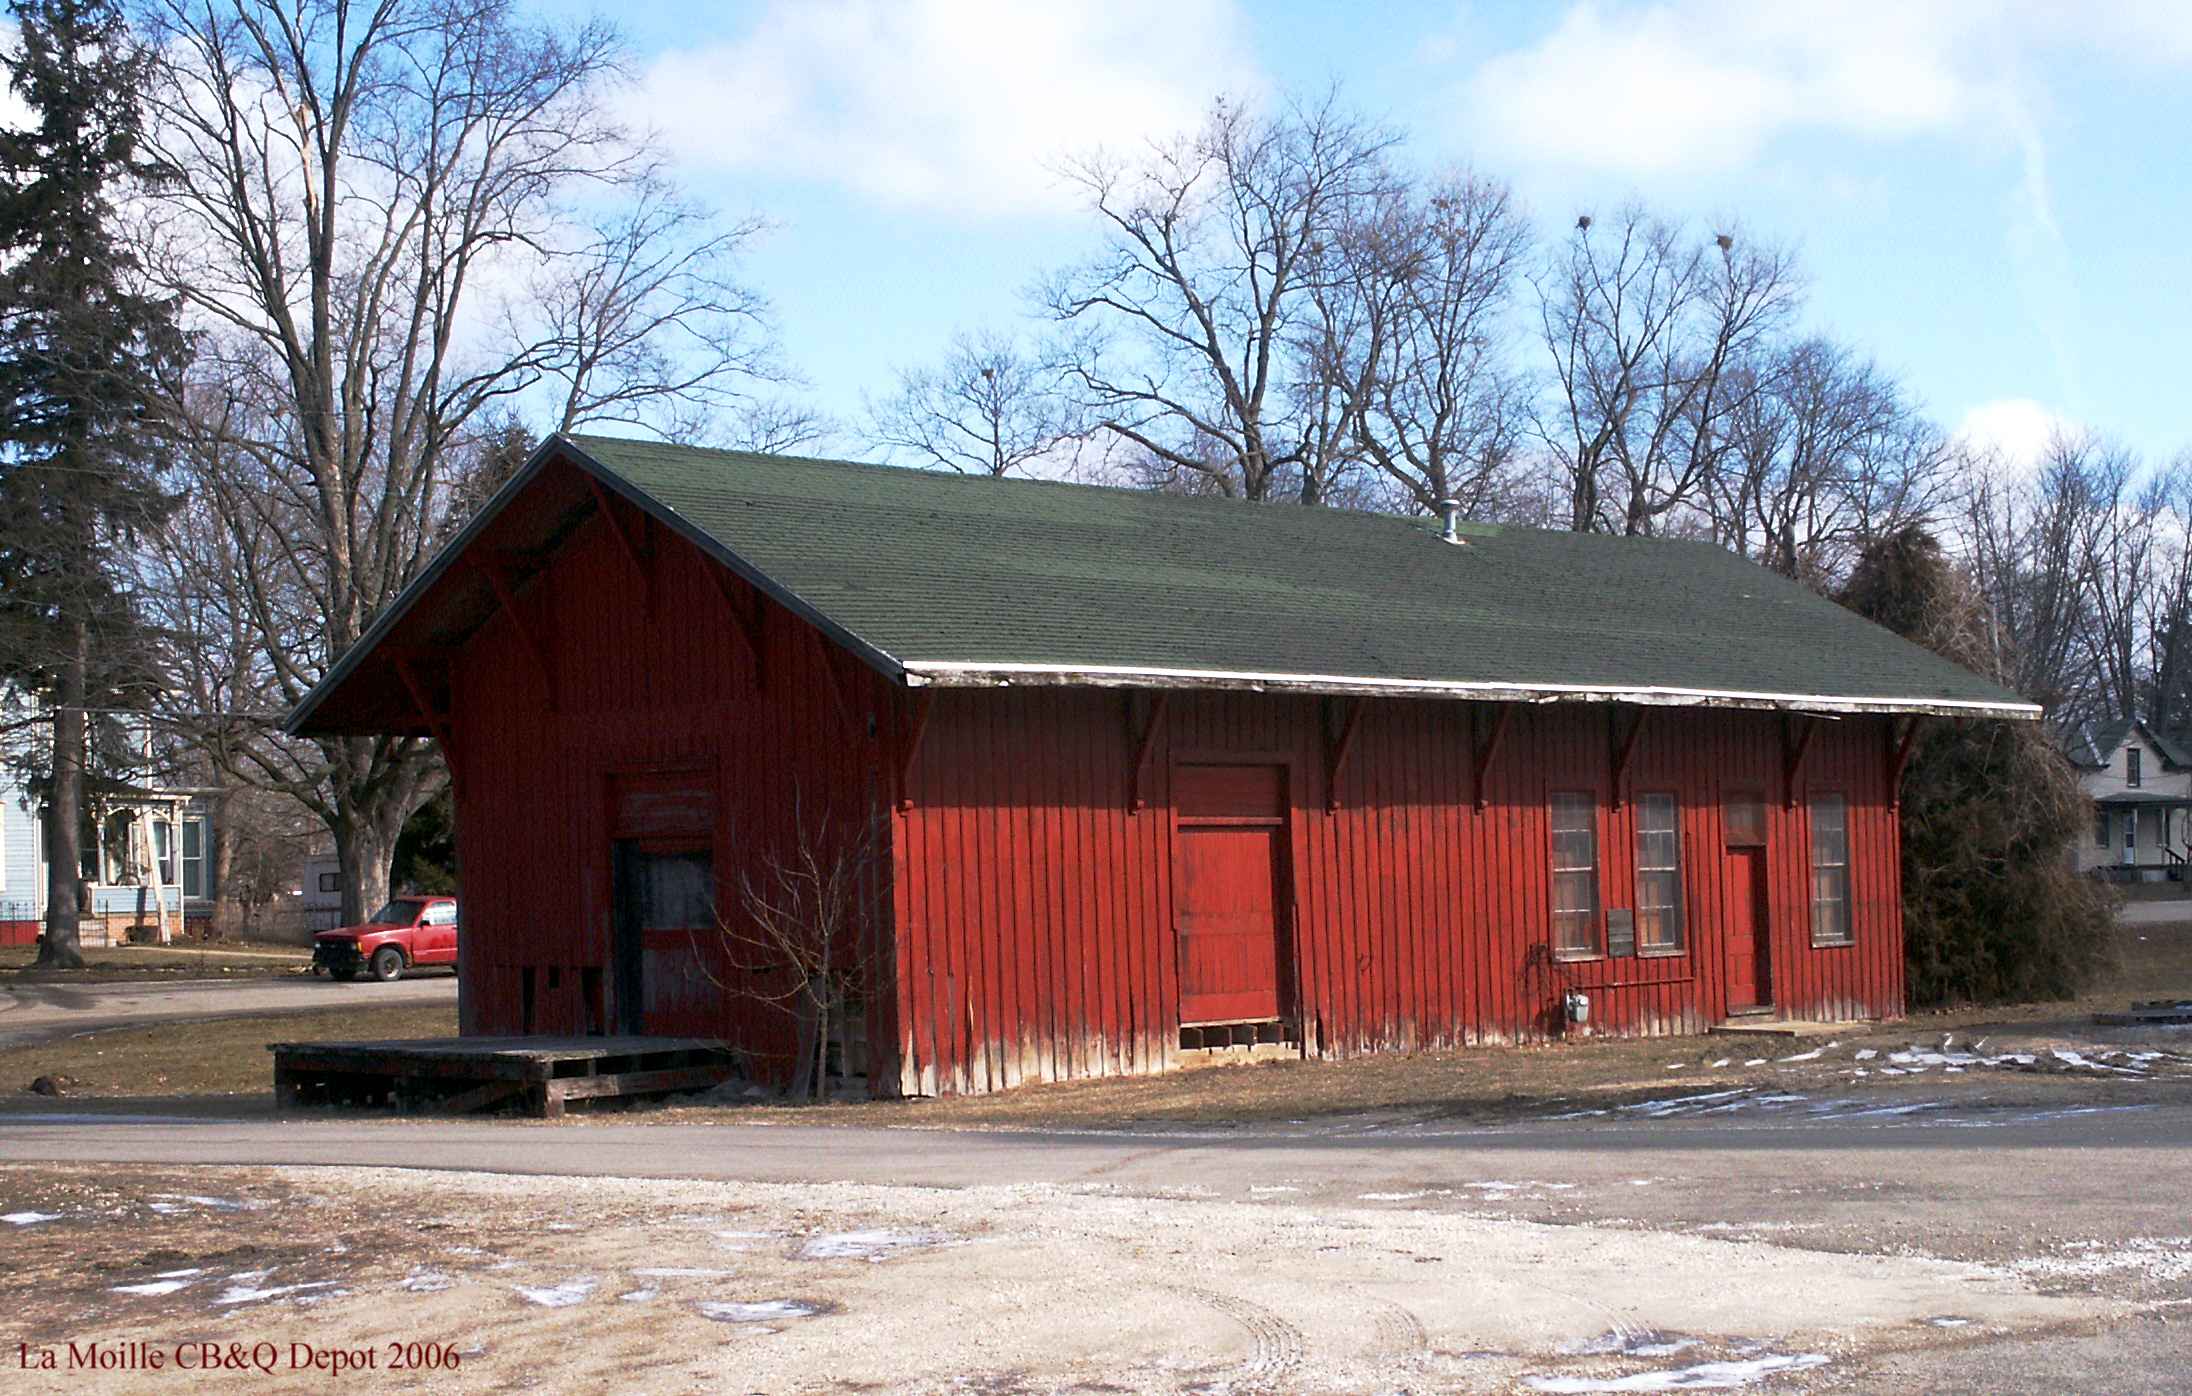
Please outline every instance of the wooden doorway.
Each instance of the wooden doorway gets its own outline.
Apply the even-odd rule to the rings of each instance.
[[[1286,1016],[1290,953],[1291,898],[1288,859],[1286,770],[1283,766],[1182,764],[1172,772],[1176,819],[1174,899],[1181,1026],[1277,1022]]]
[[[616,943],[614,956],[617,1020],[623,1033],[659,1036],[711,1036],[711,988],[701,959],[716,933],[713,851],[660,840],[618,840],[614,849]]]
[[[1727,1007],[1730,1014],[1769,1010],[1773,1002],[1771,943],[1764,802],[1761,796],[1732,796],[1725,803],[1724,896],[1728,979]]]
[[[613,1032],[661,1036],[717,1036],[720,1032],[719,991],[706,970],[719,933],[716,908],[715,811],[711,773],[705,768],[618,773],[610,782],[611,896],[610,993],[613,997]]]

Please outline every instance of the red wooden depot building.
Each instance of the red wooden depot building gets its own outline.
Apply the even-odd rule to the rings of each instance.
[[[465,1034],[641,1033],[720,1036],[780,1072],[791,1054],[791,1019],[766,999],[785,972],[701,931],[741,916],[740,890],[821,829],[868,829],[880,980],[863,1006],[870,1089],[921,1095],[1166,1067],[1186,1044],[1281,1040],[1317,1055],[1536,1039],[1566,1030],[1578,994],[1594,1033],[1686,1034],[1747,1013],[1816,1020],[1896,1017],[1904,1007],[1896,786],[1920,716],[2036,718],[2037,707],[1705,543],[1577,535],[708,451],[596,438],[556,438],[543,448],[298,709],[293,729],[438,738],[453,768],[466,908],[460,1011]]]

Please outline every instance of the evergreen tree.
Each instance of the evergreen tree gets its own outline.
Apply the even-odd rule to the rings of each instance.
[[[2061,998],[2087,987],[2110,960],[2113,898],[2107,889],[2076,872],[2072,845],[2090,833],[2090,808],[2072,768],[2037,722],[1979,721],[1936,726],[1922,739],[1905,774],[1902,792],[1902,864],[1908,1000],[1914,1005]],[[1978,593],[1922,528],[1912,526],[1873,542],[1862,555],[1839,600],[1857,612],[1971,670],[1998,677],[2010,670]]]
[[[0,453],[0,677],[32,694],[51,716],[51,747],[37,761],[48,806],[48,909],[40,965],[80,966],[78,872],[86,788],[89,717],[141,705],[153,675],[126,579],[134,540],[171,509],[148,405],[163,374],[179,364],[185,348],[174,305],[139,290],[139,264],[119,231],[116,200],[153,173],[141,162],[139,93],[149,64],[114,0],[14,0],[20,47],[3,61],[11,86],[30,108],[29,129],[0,131]]]

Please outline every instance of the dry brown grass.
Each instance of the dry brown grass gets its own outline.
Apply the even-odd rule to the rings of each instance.
[[[16,1094],[39,1075],[67,1077],[69,1097],[272,1096],[272,1061],[266,1045],[277,1041],[365,1040],[454,1036],[457,1028],[454,1002],[425,1005],[394,1005],[176,1023],[113,1030],[0,1052],[0,1090]]]
[[[150,979],[270,976],[308,972],[312,951],[302,948],[179,942],[170,946],[85,947],[86,969],[70,971],[43,971],[35,969],[35,946],[0,946],[0,984],[16,981],[62,983],[90,980],[103,983]]]

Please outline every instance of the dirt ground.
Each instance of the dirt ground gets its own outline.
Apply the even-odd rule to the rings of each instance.
[[[310,972],[310,950],[224,943],[179,941],[171,946],[86,947],[82,953],[87,963],[83,970],[57,971],[36,969],[36,946],[0,946],[0,985],[12,982],[62,983],[86,981],[109,982],[152,979],[284,975]]]
[[[1464,1391],[1619,1389],[1626,1372],[1847,1389],[1849,1363],[2025,1334],[2092,1333],[2136,1308],[2128,1301],[2037,1284],[2016,1269],[1914,1256],[1813,1251],[1741,1237],[1541,1225],[1486,1210],[1416,1211],[1368,1200],[1342,1206],[1117,1194],[1100,1184],[953,1189],[534,1178],[381,1170],[132,1170],[18,1166],[0,1171],[0,1303],[9,1314],[10,1391],[163,1391],[195,1380],[171,1368],[206,1351],[265,1357],[268,1369],[225,1373],[207,1389],[505,1391]],[[69,1372],[70,1342],[140,1362],[140,1371]],[[363,1368],[331,1381],[338,1360]],[[404,1359],[428,1370],[388,1373]]]
[[[263,1097],[271,1103],[271,1042],[451,1036],[457,1031],[454,1002],[425,1005],[364,1006],[286,1014],[175,1023],[98,1032],[0,1052],[0,1089],[13,1093],[43,1074],[66,1078],[68,1097],[139,1099],[151,1097]]]

